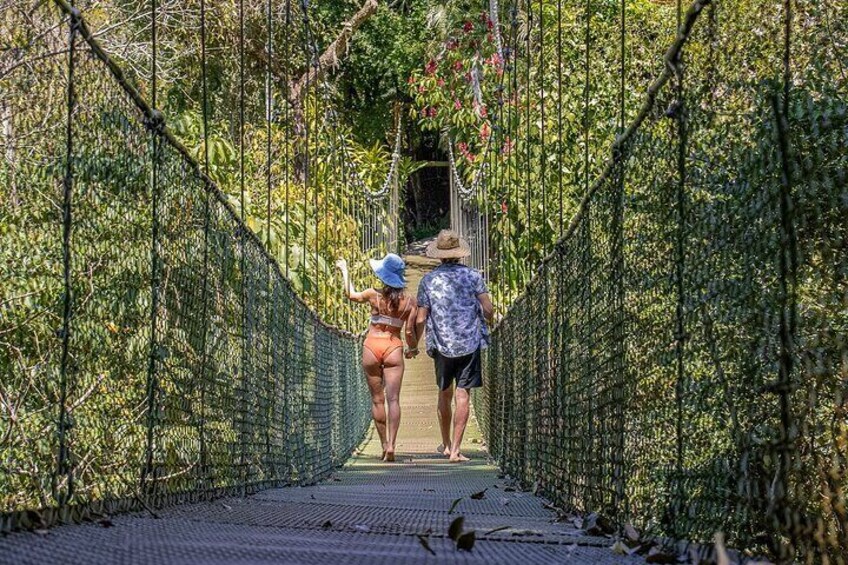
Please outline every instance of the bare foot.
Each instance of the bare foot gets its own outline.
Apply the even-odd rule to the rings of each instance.
[[[451,451],[450,446],[445,446],[444,444],[440,444],[436,449],[436,452],[440,453],[447,457],[451,456]]]
[[[470,459],[460,453],[456,453],[456,454],[451,453],[450,455],[450,459],[448,459],[452,462],[465,462],[470,461]]]
[[[395,454],[393,449],[387,449],[385,452],[383,460],[386,462],[394,462],[395,460]]]
[[[387,448],[384,444],[382,448],[381,460],[385,461],[387,450]]]

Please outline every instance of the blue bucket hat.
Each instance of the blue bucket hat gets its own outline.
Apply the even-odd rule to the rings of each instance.
[[[389,253],[381,260],[369,260],[371,267],[378,278],[386,285],[395,288],[402,288],[406,287],[406,283],[404,275],[406,265],[402,258],[395,254]]]

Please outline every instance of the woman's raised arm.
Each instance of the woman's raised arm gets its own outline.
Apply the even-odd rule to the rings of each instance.
[[[342,258],[336,261],[336,266],[341,270],[343,281],[343,286],[342,290],[346,297],[354,302],[361,303],[368,302],[374,293],[373,289],[366,289],[361,292],[357,292],[353,286],[352,282],[349,275],[346,259]]]

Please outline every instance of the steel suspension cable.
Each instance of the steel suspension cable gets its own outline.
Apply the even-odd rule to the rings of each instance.
[[[532,156],[530,140],[532,136],[531,131],[531,74],[533,62],[532,40],[533,18],[533,9],[532,0],[526,0],[525,7],[526,26],[525,35],[526,50],[525,87],[525,126],[523,131],[525,148],[524,173],[524,194],[526,218],[524,233],[525,247],[524,251],[526,259],[530,260],[532,256],[532,209],[531,186],[531,164]],[[524,269],[520,271],[521,277],[520,288],[528,282],[527,275],[528,269]],[[533,270],[532,259],[529,271]]]
[[[562,238],[564,226],[563,180],[562,122],[563,118],[562,112],[563,108],[562,97],[562,0],[557,0],[557,38],[556,42],[557,58],[557,154],[558,173],[557,175],[558,191],[558,238]]]
[[[519,159],[515,138],[519,136],[520,132],[518,124],[512,125],[521,119],[520,96],[518,87],[519,69],[518,39],[519,24],[518,20],[519,0],[514,0],[511,17],[512,33],[512,70],[510,99],[510,152],[508,181],[510,197],[510,207],[514,206],[516,223],[520,217],[520,197],[517,166]],[[507,269],[506,281],[507,285],[506,292],[511,292],[516,266],[511,256],[506,265]],[[507,232],[504,238],[508,245],[513,237],[517,237],[517,229],[513,230],[512,220],[507,214]],[[513,241],[513,248],[516,253],[520,251],[518,245]],[[502,298],[503,303],[507,302],[505,294]],[[511,161],[514,154],[514,165]]]
[[[550,242],[546,227],[547,225],[547,192],[545,130],[545,100],[546,96],[544,79],[545,75],[544,34],[544,0],[539,0],[539,69],[538,73],[540,98],[540,140],[539,144],[540,152],[540,173],[542,196],[542,220],[540,224],[542,232],[540,234],[543,239],[543,246],[544,256],[548,255]]]
[[[590,133],[589,120],[589,108],[591,87],[590,80],[590,60],[591,38],[592,4],[592,0],[586,0],[586,15],[584,45],[585,50],[584,65],[584,101],[583,116],[584,138],[584,193],[588,194],[590,186],[590,176],[589,165],[590,161],[589,140]]]
[[[52,494],[60,506],[66,505],[72,497],[74,490],[74,482],[67,438],[67,433],[70,427],[67,403],[70,385],[69,380],[69,370],[70,358],[69,353],[73,297],[71,274],[72,259],[71,252],[72,221],[73,217],[74,161],[73,125],[77,108],[77,98],[75,90],[76,44],[79,27],[79,12],[72,12],[69,25],[68,64],[66,110],[65,168],[63,182],[62,221],[62,275],[63,287],[61,345],[59,406],[58,423],[58,452],[56,472],[51,485]],[[61,478],[65,479],[64,491],[61,487]]]
[[[152,150],[150,182],[151,200],[151,244],[150,261],[151,275],[150,332],[146,391],[147,407],[145,463],[141,478],[142,488],[148,491],[154,486],[148,484],[148,479],[153,473],[154,445],[155,441],[154,432],[157,418],[156,403],[157,393],[159,386],[157,369],[158,343],[157,321],[159,306],[159,286],[160,282],[159,267],[159,239],[160,235],[159,214],[159,191],[158,172],[161,144],[158,130],[163,126],[161,122],[147,124],[151,134],[151,146]],[[158,76],[157,69],[158,37],[158,0],[151,0],[150,5],[151,31],[151,94],[152,108],[158,112],[157,105]]]
[[[303,162],[303,174],[302,231],[302,246],[301,253],[303,265],[303,276],[305,281],[308,276],[306,265],[308,250],[307,232],[308,208],[308,196],[310,177],[310,132],[308,102],[310,85],[312,57],[308,34],[307,0],[300,0],[300,6],[302,11],[303,37],[303,46],[306,63],[305,71],[306,75],[304,89],[299,101],[302,105],[303,137],[304,146],[301,150]]]
[[[239,185],[240,217],[242,222],[246,222],[245,181],[245,152],[244,148],[245,138],[245,76],[244,72],[245,66],[244,50],[245,52],[244,0],[239,0],[238,9],[239,31],[239,102],[238,107],[239,119],[238,128],[239,150]],[[242,328],[241,335],[241,357],[239,391],[239,411],[244,415],[247,410],[247,380],[248,348],[250,340],[248,329],[246,269],[246,233],[241,233],[239,238],[241,282],[239,296]],[[240,426],[240,448],[239,459],[240,479],[243,483],[248,479],[244,474],[246,468],[245,462],[246,454],[244,446],[245,430],[244,421]],[[270,250],[270,242],[265,243]]]
[[[266,129],[266,175],[266,238],[268,249],[272,251],[272,204],[271,197],[273,180],[272,175],[272,145],[274,100],[272,66],[274,57],[273,38],[274,26],[272,6],[272,1],[268,0],[266,8],[267,12],[267,57],[266,74],[268,107]],[[265,378],[266,397],[271,399],[272,412],[279,396],[275,391],[278,386],[278,373],[275,369],[275,361],[272,347],[268,344],[265,353],[265,364],[273,379]],[[265,295],[269,300],[272,295],[272,269],[269,264],[265,287]],[[271,446],[269,427],[267,421],[264,427],[266,456],[270,455]],[[275,308],[268,308],[266,312],[266,320],[269,328],[273,328],[276,313]]]
[[[675,240],[675,289],[676,297],[675,320],[675,348],[676,380],[675,384],[676,420],[675,424],[676,442],[676,452],[675,471],[677,475],[677,496],[682,496],[683,483],[682,478],[683,474],[684,438],[683,433],[685,373],[685,344],[684,340],[685,326],[685,292],[684,288],[686,220],[687,131],[686,114],[688,110],[684,98],[683,71],[682,52],[673,60],[675,79],[676,107],[673,112],[677,138],[677,168],[676,212],[677,232]],[[676,30],[680,30],[682,22],[682,1],[677,0],[676,12],[677,22]],[[676,513],[673,517],[676,526],[678,518]]]
[[[201,368],[200,407],[201,412],[199,427],[200,453],[200,465],[198,470],[202,482],[208,481],[208,450],[206,442],[206,419],[205,415],[206,401],[206,377],[208,360],[207,355],[208,325],[207,321],[209,304],[209,242],[210,220],[210,194],[208,183],[204,178],[204,208],[203,247],[202,306]],[[208,176],[209,170],[209,148],[207,54],[206,4],[204,0],[200,1],[201,67],[202,128],[204,171]]]
[[[290,278],[289,268],[291,252],[290,235],[290,225],[292,220],[290,204],[290,180],[292,163],[291,146],[291,126],[290,122],[291,90],[289,79],[289,69],[291,62],[291,52],[290,41],[284,41],[285,59],[283,66],[283,77],[285,90],[284,111],[284,160],[285,166],[284,170],[285,210],[285,277]],[[286,0],[285,7],[285,20],[284,35],[290,38],[291,26],[291,11],[290,0]]]
[[[272,205],[271,201],[272,183],[272,129],[274,105],[272,70],[272,63],[274,55],[273,42],[273,23],[272,0],[267,0],[266,7],[266,19],[267,35],[266,40],[267,48],[267,62],[265,70],[266,96],[266,111],[265,115],[266,125],[266,197],[265,205],[266,221],[266,238],[267,244],[271,249],[271,221]]]

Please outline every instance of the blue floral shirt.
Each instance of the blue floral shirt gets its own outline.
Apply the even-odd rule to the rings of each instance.
[[[436,269],[424,276],[419,286],[417,298],[418,306],[429,308],[429,313],[426,323],[426,346],[428,355],[434,356],[436,349],[445,357],[459,357],[467,355],[488,344],[488,333],[478,296],[488,292],[482,276],[475,270],[459,263],[443,263]]]

